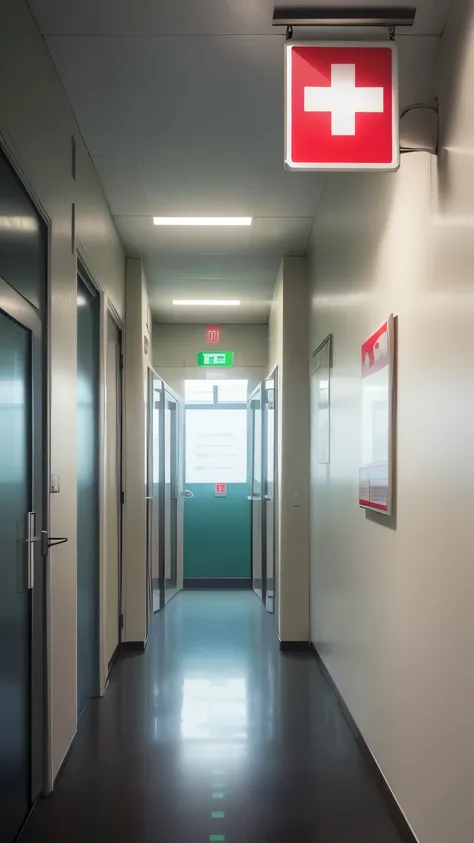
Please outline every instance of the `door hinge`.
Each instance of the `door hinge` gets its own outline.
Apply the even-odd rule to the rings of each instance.
[[[125,492],[123,491],[121,491],[121,504],[124,505],[125,501]]]

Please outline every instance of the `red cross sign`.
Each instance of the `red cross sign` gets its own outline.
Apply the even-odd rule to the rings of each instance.
[[[394,170],[399,167],[399,127],[397,54],[395,43],[329,42],[318,44],[288,42],[286,46],[285,147],[285,165],[290,170]]]

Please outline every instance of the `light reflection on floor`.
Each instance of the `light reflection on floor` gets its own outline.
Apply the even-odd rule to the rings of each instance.
[[[184,677],[181,725],[182,739],[203,739],[233,741],[246,740],[248,722],[246,681],[244,676],[228,677]]]

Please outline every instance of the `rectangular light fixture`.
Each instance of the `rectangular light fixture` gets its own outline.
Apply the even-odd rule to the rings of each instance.
[[[161,226],[215,226],[230,227],[235,226],[239,227],[252,225],[253,217],[153,217],[154,225]]]
[[[329,26],[338,27],[365,26],[369,27],[376,26],[386,27],[395,26],[412,26],[414,22],[416,11],[415,7],[333,7],[329,6],[325,7],[295,6],[290,7],[278,6],[274,8],[273,21],[273,26]]]
[[[240,300],[173,300],[173,306],[194,306],[198,307],[203,306],[214,307],[212,306],[221,307],[240,306]]]

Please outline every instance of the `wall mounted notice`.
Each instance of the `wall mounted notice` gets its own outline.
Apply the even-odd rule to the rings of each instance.
[[[227,495],[227,484],[225,483],[216,483],[215,486],[215,497],[226,497]]]
[[[361,345],[361,381],[362,385],[361,406],[362,410],[361,427],[361,463],[359,471],[359,506],[388,515],[392,512],[392,504],[394,435],[393,413],[394,407],[394,354],[394,320],[392,314],[385,324]]]
[[[186,480],[187,484],[198,483],[226,484],[233,483],[245,483],[247,479],[247,415],[245,409],[194,409],[187,407],[186,412]]]
[[[329,335],[321,344],[312,355],[312,374],[311,387],[312,417],[315,421],[314,428],[311,433],[315,438],[318,465],[330,464],[330,378],[332,350],[332,335]]]

